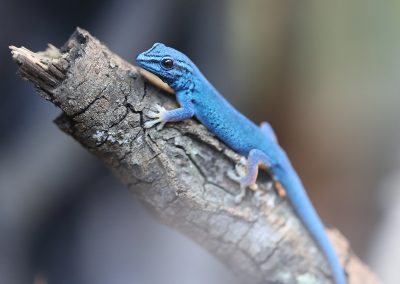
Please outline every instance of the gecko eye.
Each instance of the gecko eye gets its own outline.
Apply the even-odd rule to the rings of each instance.
[[[169,58],[163,58],[161,62],[161,66],[165,69],[171,69],[174,65],[174,63],[172,59],[168,57]]]

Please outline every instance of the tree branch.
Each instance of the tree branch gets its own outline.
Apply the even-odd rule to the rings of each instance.
[[[34,53],[24,48],[11,47],[14,61],[19,65],[19,75],[33,83],[41,96],[58,106],[63,112],[56,120],[57,125],[106,163],[142,202],[163,222],[176,228],[202,245],[229,267],[247,283],[331,283],[330,272],[321,255],[286,201],[279,198],[266,175],[262,176],[258,184],[263,193],[259,207],[252,192],[240,205],[234,205],[233,196],[239,192],[238,185],[227,177],[226,173],[233,168],[239,157],[219,141],[195,120],[167,124],[163,131],[147,130],[142,127],[148,111],[156,102],[170,109],[177,107],[175,98],[146,81],[138,68],[124,61],[84,30],[78,29],[61,49],[51,46],[44,52]],[[330,233],[352,283],[378,283],[373,274],[358,259],[352,252],[346,240],[335,230]]]

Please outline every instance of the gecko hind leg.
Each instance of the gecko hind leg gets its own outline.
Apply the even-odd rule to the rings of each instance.
[[[271,160],[265,153],[258,149],[252,149],[249,153],[246,163],[246,169],[245,174],[240,176],[232,177],[232,175],[228,173],[230,177],[236,181],[240,184],[241,192],[235,196],[235,202],[240,203],[245,196],[246,192],[246,188],[249,187],[254,190],[258,189],[257,188],[256,181],[258,175],[259,167],[264,166],[271,169]]]

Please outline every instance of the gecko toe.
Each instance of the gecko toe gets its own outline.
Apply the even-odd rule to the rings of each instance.
[[[154,107],[158,112],[163,113],[161,112],[166,112],[166,109],[162,106],[158,104],[155,104]]]
[[[161,130],[162,130],[166,123],[162,121],[161,121],[157,127],[156,130],[160,131]]]
[[[146,115],[147,117],[152,118],[157,118],[161,115],[158,113],[153,111],[149,111]]]
[[[236,171],[232,170],[228,170],[227,172],[227,176],[232,180],[236,182],[240,183],[241,176],[238,175]]]
[[[159,119],[155,119],[155,120],[146,121],[144,124],[144,128],[150,128],[154,126],[156,124],[160,122],[160,121]]]

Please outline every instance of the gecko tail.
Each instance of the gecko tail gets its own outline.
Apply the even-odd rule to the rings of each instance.
[[[331,242],[326,234],[324,226],[312,204],[299,178],[293,168],[293,173],[277,173],[277,176],[284,187],[286,191],[288,198],[297,214],[324,255],[332,272],[335,284],[347,284],[346,276]],[[280,172],[281,168],[276,170]]]

